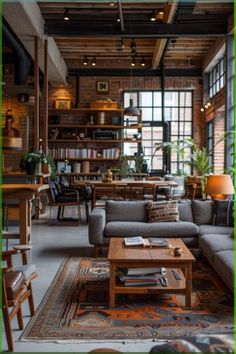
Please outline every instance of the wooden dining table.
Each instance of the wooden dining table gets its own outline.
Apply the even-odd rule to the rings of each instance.
[[[9,200],[15,199],[19,200],[19,236],[20,244],[26,245],[30,243],[31,237],[31,210],[32,200],[42,191],[50,187],[46,184],[2,184],[0,187],[2,191],[2,196],[3,196],[2,200],[7,202]]]
[[[106,187],[111,188],[112,186],[121,187],[130,187],[135,186],[138,188],[151,186],[156,190],[161,187],[166,187],[173,188],[178,186],[178,184],[174,181],[156,180],[139,180],[124,179],[120,180],[113,180],[112,182],[108,182],[99,180],[86,180],[76,181],[74,184],[75,187],[82,187],[91,186],[94,191],[94,186],[103,187],[105,191]],[[95,199],[93,196],[92,203],[92,209],[95,205]]]

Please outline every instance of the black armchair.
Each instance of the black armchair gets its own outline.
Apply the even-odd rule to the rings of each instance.
[[[66,178],[60,176],[59,183],[61,190],[66,192],[69,189],[75,189],[79,194],[79,198],[82,205],[83,203],[85,207],[86,219],[87,224],[88,222],[89,214],[92,202],[92,197],[93,195],[91,186],[77,186],[75,185],[71,186]]]
[[[65,221],[71,221],[74,219],[72,218],[65,218],[64,215],[64,208],[67,206],[77,206],[78,210],[78,220],[79,224],[81,222],[81,218],[80,201],[78,190],[70,188],[62,189],[61,188],[58,182],[50,181],[48,182],[49,186],[49,189],[47,189],[47,193],[49,201],[50,211],[50,219],[51,217],[51,208],[54,207],[58,207],[57,218],[58,222]]]

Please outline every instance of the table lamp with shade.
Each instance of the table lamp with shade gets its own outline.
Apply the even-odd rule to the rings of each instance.
[[[208,176],[207,183],[205,189],[205,193],[210,194],[213,199],[219,199],[224,200],[228,198],[228,195],[231,195],[235,193],[234,187],[232,181],[231,176],[226,174],[221,174],[223,175],[212,175]]]

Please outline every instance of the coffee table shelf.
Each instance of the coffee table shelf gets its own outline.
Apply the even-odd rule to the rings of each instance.
[[[156,294],[160,293],[169,294],[185,294],[185,304],[187,307],[191,307],[192,277],[192,263],[195,262],[195,258],[186,246],[181,239],[170,239],[171,247],[182,247],[182,254],[178,257],[174,256],[172,250],[168,248],[164,248],[154,247],[150,248],[134,247],[128,247],[124,245],[123,238],[112,238],[110,241],[108,256],[110,263],[109,299],[110,308],[115,306],[115,297],[117,293],[130,294]],[[165,276],[168,280],[168,286],[164,287],[160,285],[150,286],[125,286],[117,282],[116,275],[116,270],[119,268],[152,268],[155,267],[165,267],[167,272]],[[174,278],[173,269],[180,275],[182,279],[178,280]]]

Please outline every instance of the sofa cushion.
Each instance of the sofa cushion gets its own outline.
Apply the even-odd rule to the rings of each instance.
[[[217,252],[214,257],[214,266],[216,270],[231,290],[234,291],[234,250],[225,250],[223,251]]]
[[[184,238],[196,236],[198,234],[199,230],[198,226],[192,223],[188,222],[182,222],[182,221],[170,223],[163,222],[153,223],[131,222],[108,222],[105,227],[105,237],[122,237],[137,236],[137,235],[145,237],[157,237]]]
[[[184,221],[186,221],[193,222],[192,205],[191,201],[181,201],[178,203],[179,219],[179,220]]]
[[[195,223],[198,225],[207,224],[212,224],[213,210],[213,205],[212,201],[204,200],[194,200],[192,203],[193,218]]]
[[[114,221],[126,221],[143,222],[147,222],[148,218],[147,216],[147,212],[145,207],[148,202],[146,201],[107,201],[105,206],[106,210],[106,220],[107,222]]]
[[[231,235],[233,231],[233,228],[231,227],[216,226],[212,225],[200,225],[199,228],[199,236],[201,237],[203,235],[208,234],[227,235]]]
[[[215,202],[214,200],[213,211],[213,224],[219,226],[229,226],[233,227],[234,222],[234,218],[233,211],[234,201],[232,200],[216,200]]]
[[[179,220],[178,203],[175,199],[170,201],[150,202],[149,201],[146,207],[146,208],[148,212],[148,217],[149,217],[148,221],[149,223],[158,222],[172,222],[177,221]]]
[[[217,252],[225,250],[233,250],[234,246],[234,242],[231,236],[230,235],[214,234],[207,234],[199,238],[199,245],[202,250],[204,254],[210,262],[213,262],[214,256]]]

